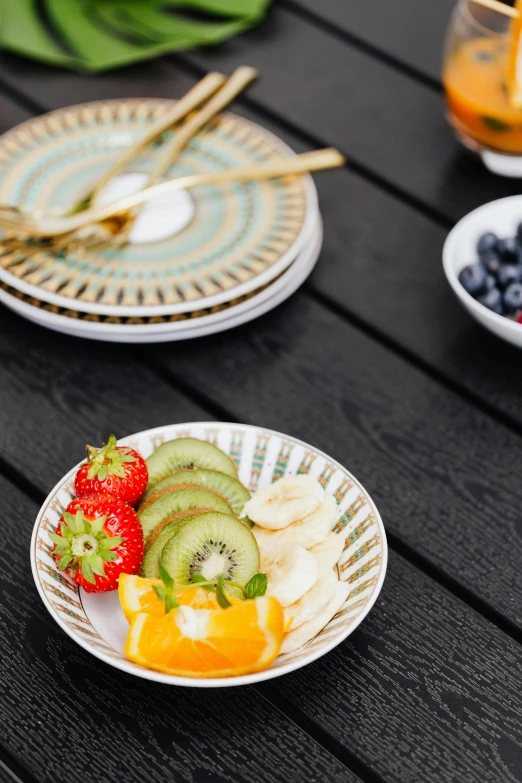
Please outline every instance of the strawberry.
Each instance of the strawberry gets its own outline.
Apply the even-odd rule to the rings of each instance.
[[[49,536],[55,544],[53,552],[58,568],[67,572],[76,583],[84,587],[87,592],[102,592],[116,590],[120,573],[135,574],[141,565],[144,546],[142,528],[136,513],[129,505],[120,499],[99,496],[90,498],[74,499],[63,512],[55,532]]]
[[[99,449],[91,446],[87,446],[88,455],[87,462],[80,467],[75,478],[75,489],[77,497],[87,497],[100,494],[118,497],[133,506],[140,499],[148,482],[148,472],[146,463],[139,453],[128,447],[118,446],[115,436],[111,434],[106,445]]]

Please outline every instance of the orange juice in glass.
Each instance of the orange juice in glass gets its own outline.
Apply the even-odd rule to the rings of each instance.
[[[509,88],[510,57],[514,20],[505,14],[482,7],[471,0],[460,0],[453,14],[446,41],[443,71],[443,81],[446,94],[448,119],[459,139],[469,148],[479,154],[488,168],[498,174],[516,177],[522,176],[522,108],[514,107]]]

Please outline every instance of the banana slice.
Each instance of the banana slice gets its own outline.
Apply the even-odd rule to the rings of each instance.
[[[344,582],[338,582],[334,594],[328,603],[310,620],[304,623],[295,629],[290,631],[284,638],[281,648],[281,654],[285,654],[293,652],[308,642],[315,637],[341,608],[349,594],[350,588],[348,584]]]
[[[318,561],[320,565],[328,565],[331,569],[337,564],[344,548],[345,540],[342,535],[331,532],[327,536],[324,541],[312,547],[309,551]]]
[[[317,480],[306,474],[284,477],[254,494],[252,498],[245,504],[243,514],[248,516],[251,520],[263,527],[273,530],[283,529],[292,523],[310,514],[319,507],[325,496],[324,490]]]
[[[287,631],[292,630],[311,620],[316,615],[321,611],[332,598],[336,590],[338,582],[337,575],[327,563],[319,566],[318,578],[312,587],[295,603],[289,606],[284,609],[285,627]]]
[[[262,573],[266,573],[268,580],[268,588],[266,594],[274,597],[285,607],[295,603],[310,589],[317,580],[319,569],[318,563],[312,555],[296,543],[281,540],[260,549],[260,568]]]
[[[264,547],[283,540],[292,541],[307,549],[323,542],[333,527],[336,517],[337,504],[332,496],[326,496],[324,500],[314,512],[280,530],[267,530],[256,525],[252,530],[260,547]]]

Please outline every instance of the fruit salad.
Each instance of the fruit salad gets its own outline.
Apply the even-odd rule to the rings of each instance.
[[[344,538],[332,532],[336,519],[336,502],[315,479],[307,475],[285,476],[252,496],[239,480],[234,462],[213,444],[192,438],[180,438],[160,445],[146,461],[134,450],[118,446],[114,435],[100,450],[89,446],[87,460],[79,469],[75,481],[77,496],[64,512],[53,538],[55,562],[88,592],[117,591],[129,628],[124,654],[138,665],[180,676],[204,678],[237,676],[267,668],[278,655],[293,652],[316,636],[343,605],[349,587],[338,579],[337,564],[344,546]]]

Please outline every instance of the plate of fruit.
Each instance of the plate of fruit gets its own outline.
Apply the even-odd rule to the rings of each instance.
[[[378,510],[364,488],[342,465],[306,443],[273,431],[249,425],[210,422],[170,425],[146,431],[118,440],[113,435],[100,447],[87,446],[87,459],[70,470],[51,491],[36,518],[31,545],[32,572],[41,598],[58,625],[84,649],[118,669],[159,682],[195,687],[215,687],[254,683],[287,673],[319,658],[345,639],[362,621],[375,602],[383,584],[387,561],[386,537]]]

